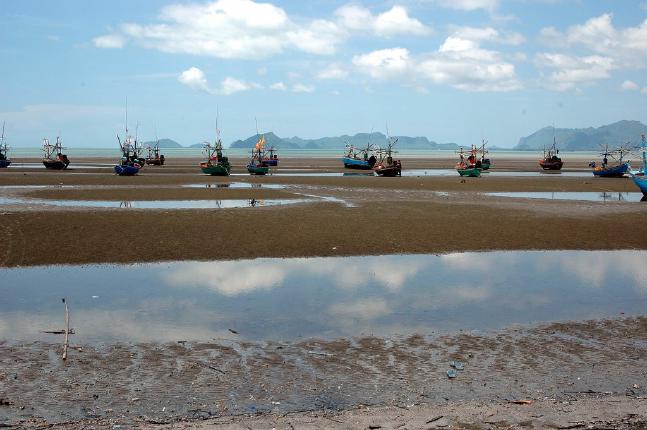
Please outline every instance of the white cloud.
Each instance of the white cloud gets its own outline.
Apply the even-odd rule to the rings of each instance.
[[[213,95],[223,95],[227,96],[239,92],[261,87],[259,84],[251,83],[231,77],[227,77],[220,83],[220,88],[216,89],[212,89],[203,71],[196,67],[191,67],[181,73],[178,79],[179,82],[195,90],[205,91],[206,92]]]
[[[542,29],[541,34],[545,41],[559,47],[565,45],[573,45],[582,46],[599,55],[603,55],[614,59],[622,68],[647,67],[647,19],[635,27],[617,28],[612,24],[613,15],[608,13],[589,19],[583,24],[569,27],[566,32],[562,33],[552,27]]]
[[[315,90],[314,86],[309,85],[301,83],[298,83],[293,85],[291,90],[294,92],[301,93],[311,93],[315,91]]]
[[[364,72],[377,79],[386,79],[403,75],[408,71],[411,66],[410,54],[408,50],[404,48],[391,48],[389,49],[376,50],[366,54],[354,56],[352,61],[354,65]]]
[[[407,34],[424,35],[429,33],[430,29],[418,20],[409,16],[406,8],[396,5],[389,10],[374,16],[369,9],[359,5],[347,4],[334,11],[340,25],[348,30],[361,31],[368,31],[380,36],[388,37],[398,34]]]
[[[289,91],[297,93],[310,93],[315,91],[315,87],[313,86],[301,83],[296,83],[290,86],[283,82],[279,81],[269,86],[270,89],[280,91]]]
[[[627,91],[632,91],[637,90],[640,88],[639,85],[634,82],[630,80],[625,80],[621,85],[621,89]]]
[[[316,76],[320,79],[344,79],[348,77],[349,73],[345,68],[338,64],[330,64],[319,72]]]
[[[536,56],[536,65],[540,68],[556,69],[545,77],[545,85],[549,88],[560,91],[578,88],[578,85],[590,83],[598,80],[607,79],[610,75],[610,71],[616,68],[613,59],[606,57],[594,55],[594,56],[581,57],[552,53],[541,53]]]
[[[492,27],[455,27],[453,31],[453,37],[461,39],[479,42],[492,42],[511,45],[520,45],[526,42],[526,38],[520,33],[512,32],[503,33]]]
[[[128,23],[121,25],[118,31],[94,39],[95,46],[103,48],[122,48],[128,39],[146,48],[155,49],[164,52],[208,56],[227,59],[263,59],[293,49],[317,55],[330,55],[335,53],[341,44],[359,30],[364,33],[367,29],[374,35],[387,37],[397,34],[427,34],[430,30],[418,20],[409,16],[407,10],[400,5],[374,16],[368,9],[357,6],[343,6],[335,12],[335,19],[304,19],[294,20],[281,8],[270,3],[262,3],[249,0],[217,0],[201,4],[173,4],[162,8],[159,23],[149,24]],[[363,19],[357,20],[357,14],[361,14]]]
[[[414,83],[413,88],[425,88],[418,83],[422,80],[441,85],[448,85],[461,90],[470,91],[509,91],[519,89],[522,85],[516,75],[515,66],[503,60],[499,52],[481,48],[478,41],[464,39],[454,36],[449,36],[435,53],[413,58],[406,48],[394,48],[375,51],[354,57],[353,62],[358,70],[377,79],[402,79],[410,85]]]
[[[116,34],[109,34],[94,38],[93,42],[96,47],[103,48],[122,48],[125,44],[125,39],[123,36]]]
[[[208,86],[208,82],[203,71],[196,67],[192,67],[182,72],[178,78],[179,82],[183,84],[188,86],[193,89],[211,92]]]
[[[271,85],[270,84],[270,89],[282,91],[286,91],[287,89],[287,85],[283,82],[277,82]]]
[[[499,0],[437,0],[438,4],[443,7],[461,10],[470,11],[481,9],[490,10],[495,10],[499,3]]]
[[[245,91],[255,88],[261,88],[260,84],[246,82],[232,77],[226,77],[221,83],[220,94],[226,95],[230,95],[238,92]]]
[[[643,87],[641,90],[641,93],[647,95],[647,87]]]

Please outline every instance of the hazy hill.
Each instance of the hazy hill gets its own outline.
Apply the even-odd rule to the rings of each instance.
[[[184,147],[177,142],[171,139],[165,138],[159,140],[159,147],[162,148],[181,148]],[[154,146],[156,143],[156,141],[150,141],[148,142],[144,142],[144,146]]]
[[[574,151],[583,150],[598,150],[601,144],[607,143],[611,146],[616,146],[628,142],[639,143],[641,134],[647,134],[647,126],[638,121],[632,121],[625,120],[596,128],[571,129],[547,127],[543,128],[528,136],[520,138],[519,143],[512,149],[523,150],[541,150],[545,146],[551,146],[553,141],[553,136],[555,136],[558,146],[562,150]]]
[[[357,147],[366,146],[369,142],[376,146],[385,146],[387,142],[387,137],[383,134],[378,132],[372,133],[359,133],[352,136],[346,135],[334,137],[326,137],[314,139],[303,139],[298,137],[284,138],[280,138],[271,132],[265,133],[266,142],[266,146],[274,146],[280,149],[337,149],[342,150],[346,144],[351,144]],[[451,143],[441,144],[431,141],[425,137],[418,137],[398,136],[398,148],[409,149],[457,149],[458,145]],[[231,144],[231,148],[251,148],[257,143],[257,136],[255,135],[243,140],[237,140]]]

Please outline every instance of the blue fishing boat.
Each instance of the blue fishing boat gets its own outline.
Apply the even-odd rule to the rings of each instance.
[[[117,175],[124,176],[135,176],[145,164],[146,160],[138,155],[140,147],[138,147],[137,134],[137,127],[136,130],[135,137],[129,135],[128,126],[127,105],[126,108],[125,136],[123,142],[117,133],[116,137],[122,153],[122,157],[117,165],[115,165],[114,170]]]
[[[372,144],[368,143],[366,148],[362,149],[357,149],[352,145],[346,144],[346,151],[342,159],[345,168],[365,170],[372,170],[378,160],[374,153],[374,149]]]
[[[273,167],[277,167],[279,162],[279,158],[277,153],[276,155],[276,149],[273,147],[271,147],[265,151],[266,153],[264,156],[262,161],[268,166]]]
[[[628,148],[622,147],[610,151],[607,143],[604,147],[604,151],[599,154],[603,157],[602,164],[598,166],[596,162],[592,162],[588,165],[593,168],[592,172],[594,176],[601,177],[622,177],[630,170],[630,163],[624,161],[624,156],[631,151]],[[615,159],[616,163],[613,165],[609,165],[609,157]]]
[[[643,199],[647,198],[647,141],[646,136],[642,134],[641,139],[642,163],[642,167],[641,171],[635,172],[630,173],[634,182],[638,187],[644,195]]]
[[[5,141],[4,134],[5,125],[3,121],[2,134],[0,137],[0,168],[6,168],[10,166],[11,162],[11,161],[8,157],[8,148]]]
[[[125,164],[115,165],[114,170],[117,175],[124,176],[133,176],[137,174],[141,168],[141,167],[142,166],[137,163],[134,163],[130,164]]]

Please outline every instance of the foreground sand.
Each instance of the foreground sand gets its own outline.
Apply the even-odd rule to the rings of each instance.
[[[389,339],[370,337],[326,341],[313,339],[295,343],[253,343],[234,340],[156,344],[125,344],[88,346],[72,351],[66,363],[60,360],[61,345],[41,344],[0,345],[0,366],[3,380],[2,409],[10,423],[34,426],[65,422],[57,427],[76,428],[145,425],[223,418],[197,428],[210,428],[234,422],[233,428],[365,428],[377,425],[387,428],[425,428],[439,426],[425,422],[440,414],[446,417],[444,425],[461,428],[565,428],[573,423],[595,424],[597,428],[644,428],[619,425],[625,420],[647,424],[647,356],[644,343],[647,330],[647,317],[611,320],[549,324],[528,329],[516,328],[486,334],[462,333]],[[464,361],[466,369],[451,381],[445,374],[451,359]],[[510,403],[527,399],[531,405]]]
[[[205,343],[150,344],[84,345],[64,364],[60,359],[60,345],[0,342],[0,426],[47,428],[193,427],[198,428],[538,428],[646,428],[647,322],[642,317],[604,321],[556,323],[539,327],[512,329],[490,334],[461,333],[436,336],[428,333],[403,339],[365,338],[283,344],[234,341]],[[636,192],[630,180],[563,176],[529,177],[413,177],[391,178],[287,176],[211,178],[198,174],[194,160],[175,160],[163,168],[146,168],[138,178],[112,176],[109,169],[76,169],[63,173],[14,168],[0,173],[0,196],[50,200],[150,200],[311,199],[309,203],[272,207],[202,210],[161,210],[60,208],[39,204],[5,205],[0,214],[0,266],[226,259],[264,257],[323,256],[523,249],[647,249],[646,203],[562,201],[496,198],[482,193],[498,191],[543,191]],[[340,172],[336,159],[282,161],[282,169]],[[185,185],[226,183],[282,184],[284,188],[181,188]],[[445,374],[450,359],[465,360],[467,369],[450,382]],[[408,162],[414,168],[451,168],[451,160],[418,160]],[[537,170],[534,161],[502,160],[497,168]],[[585,169],[586,159],[571,162],[572,169]],[[518,399],[533,399],[532,405],[509,404]],[[129,246],[110,246],[123,235]],[[25,186],[48,185],[44,188],[20,188]]]

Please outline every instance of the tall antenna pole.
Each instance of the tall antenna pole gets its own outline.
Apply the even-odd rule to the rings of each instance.
[[[128,133],[128,110],[127,97],[126,95],[125,102],[125,128],[126,136]],[[126,137],[127,139],[127,136]]]

